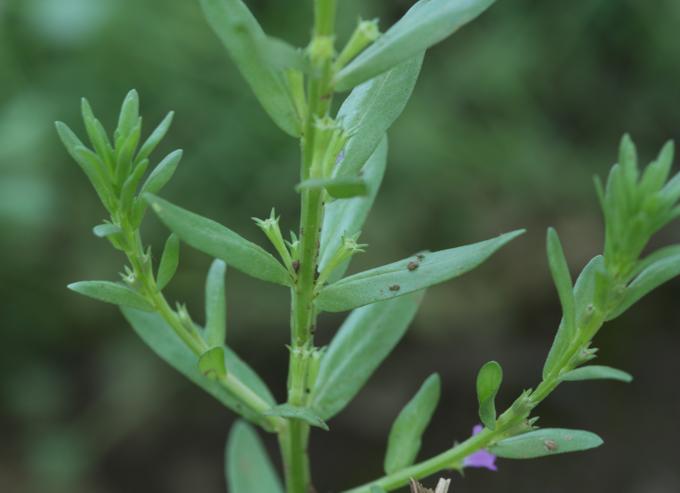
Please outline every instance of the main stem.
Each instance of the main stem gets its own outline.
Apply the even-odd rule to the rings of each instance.
[[[292,290],[291,317],[291,342],[288,387],[288,404],[301,407],[306,405],[310,389],[307,380],[309,357],[314,347],[314,330],[316,323],[316,313],[314,305],[314,297],[319,249],[320,231],[323,218],[323,190],[302,190],[301,198],[299,266],[295,285]],[[328,84],[332,62],[331,58],[318,61],[317,71],[310,78],[308,86],[308,109],[301,142],[301,180],[308,179],[314,163],[316,132],[315,121],[329,112],[332,91]],[[309,425],[299,420],[290,420],[288,427],[279,433],[279,442],[283,457],[286,476],[286,488],[288,493],[308,493],[311,487],[311,480],[308,451]],[[314,0],[315,15],[312,45],[320,38],[334,36],[336,0]]]

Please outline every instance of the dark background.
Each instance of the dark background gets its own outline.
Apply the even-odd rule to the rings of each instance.
[[[139,89],[147,130],[171,108],[178,114],[163,151],[183,147],[186,157],[164,196],[265,244],[249,217],[265,215],[274,204],[286,229],[296,227],[298,145],[275,128],[258,105],[192,1],[132,0],[7,0],[0,3],[0,490],[4,493],[224,492],[223,446],[233,416],[154,357],[125,324],[117,310],[66,291],[66,283],[83,279],[116,279],[124,259],[89,232],[105,215],[84,177],[59,144],[51,122],[63,119],[81,133],[79,98],[86,95],[105,124],[112,127],[122,96],[132,87]],[[499,404],[505,406],[524,388],[535,385],[559,317],[559,305],[549,277],[544,252],[544,230],[551,224],[558,228],[574,274],[602,247],[602,227],[591,178],[604,173],[615,160],[620,135],[630,131],[647,163],[667,139],[680,137],[680,1],[580,0],[567,1],[503,0],[473,24],[430,51],[412,101],[391,132],[390,160],[384,186],[362,236],[371,248],[354,262],[354,270],[386,263],[425,248],[436,249],[478,241],[523,226],[530,230],[474,273],[431,290],[410,333],[357,399],[331,423],[331,433],[314,432],[311,449],[315,482],[320,492],[338,491],[380,475],[387,431],[397,412],[432,370],[443,375],[443,400],[425,437],[422,458],[466,437],[477,420],[473,378],[483,361],[499,359],[507,373]],[[673,281],[646,298],[597,336],[602,361],[634,373],[634,383],[591,382],[566,384],[538,409],[543,425],[582,428],[598,432],[607,443],[595,451],[527,462],[500,461],[498,473],[469,470],[464,480],[454,474],[454,492],[527,492],[670,493],[680,491],[678,456],[680,282]],[[229,272],[229,343],[263,375],[279,399],[284,397],[288,301],[285,291]],[[311,1],[249,1],[269,33],[305,45],[311,20]],[[169,289],[170,298],[186,300],[194,313],[201,314],[203,280],[210,258],[184,247],[180,273]],[[409,1],[341,0],[339,37],[344,42],[359,12],[365,18],[380,15],[383,30],[407,9]],[[146,239],[158,250],[167,233],[150,214],[145,226]],[[326,316],[321,320],[320,342],[328,342],[341,319]],[[677,223],[657,236],[658,245],[680,241]]]

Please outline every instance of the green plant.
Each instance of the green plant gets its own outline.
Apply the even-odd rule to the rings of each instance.
[[[300,229],[285,240],[273,209],[269,218],[255,220],[280,258],[221,225],[185,210],[157,196],[171,178],[182,156],[177,150],[162,159],[144,181],[151,154],[170,128],[171,112],[143,142],[138,95],[133,90],[125,98],[112,140],[83,99],[82,112],[91,150],[62,122],[56,128],[67,150],[89,178],[110,217],[93,231],[127,256],[122,282],[84,281],[68,286],[79,293],[118,305],[138,335],[167,362],[236,413],[278,437],[285,469],[285,489],[290,493],[307,493],[312,483],[307,447],[311,426],[328,430],[327,422],[347,405],[402,337],[417,310],[425,289],[470,271],[523,232],[517,231],[467,246],[423,253],[344,278],[350,259],[367,246],[358,243],[360,232],[378,191],[387,160],[387,130],[405,107],[419,74],[425,50],[476,17],[494,2],[490,0],[420,0],[392,27],[380,35],[376,21],[360,21],[344,47],[335,53],[335,0],[315,0],[312,42],[303,50],[266,35],[242,0],[201,0],[206,16],[267,113],[284,132],[300,140]],[[556,231],[548,230],[547,249],[550,268],[564,314],[536,389],[526,390],[499,416],[494,402],[504,375],[498,362],[488,362],[476,376],[481,425],[469,439],[427,460],[416,462],[421,437],[439,400],[439,376],[431,376],[398,416],[389,437],[383,477],[351,490],[356,493],[390,491],[443,470],[479,466],[494,468],[495,457],[528,458],[589,449],[603,443],[593,432],[537,427],[532,412],[561,382],[600,378],[629,381],[632,377],[617,369],[585,364],[596,356],[591,342],[603,324],[619,315],[655,287],[680,273],[680,247],[673,246],[639,258],[652,235],[679,214],[680,175],[668,180],[674,152],[670,143],[640,176],[633,142],[624,136],[618,164],[613,167],[605,187],[596,181],[605,220],[605,252],[588,262],[574,285]],[[283,286],[291,293],[291,334],[287,403],[278,404],[257,374],[227,345],[225,275],[227,265],[261,280]],[[233,493],[284,491],[251,426],[239,421],[229,437],[227,475]],[[171,305],[162,292],[178,268],[181,241],[215,258],[205,282],[205,325],[195,323],[184,304]],[[140,227],[149,206],[171,231],[157,265],[141,238]],[[327,349],[315,347],[314,332],[319,312],[351,312]],[[352,89],[335,116],[331,116],[334,93]]]

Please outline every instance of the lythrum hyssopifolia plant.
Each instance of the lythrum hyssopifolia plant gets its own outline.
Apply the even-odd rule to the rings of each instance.
[[[160,357],[241,417],[228,438],[226,472],[231,493],[276,493],[284,491],[252,425],[278,437],[285,471],[285,491],[292,493],[312,492],[312,478],[307,448],[312,426],[327,434],[329,421],[350,402],[403,336],[428,287],[467,273],[523,232],[516,231],[473,244],[434,252],[426,252],[345,277],[350,258],[366,249],[358,237],[380,186],[388,156],[387,130],[403,110],[416,82],[425,51],[483,12],[493,0],[420,0],[383,34],[375,21],[362,20],[340,49],[335,31],[336,0],[315,0],[311,42],[302,50],[266,35],[242,0],[201,0],[205,15],[265,111],[283,131],[300,141],[300,180],[295,189],[301,198],[299,231],[283,235],[276,213],[256,221],[279,258],[226,227],[174,205],[158,196],[177,168],[183,152],[172,151],[149,172],[153,151],[170,128],[172,112],[143,140],[138,95],[132,90],[123,102],[116,129],[110,137],[83,99],[82,114],[90,146],[85,145],[64,123],[57,123],[57,131],[68,151],[88,177],[110,217],[93,230],[127,258],[121,281],[82,281],[68,286],[76,292],[119,306],[134,330]],[[679,214],[680,174],[668,181],[673,155],[673,144],[666,144],[655,161],[640,171],[633,142],[626,136],[605,185],[596,180],[596,189],[604,215],[605,237],[603,253],[590,260],[573,283],[557,233],[551,228],[547,234],[547,257],[563,313],[539,383],[520,394],[508,409],[498,413],[494,402],[504,376],[500,365],[492,360],[481,367],[476,378],[480,423],[470,438],[428,459],[417,461],[422,436],[439,400],[440,382],[437,373],[428,378],[395,420],[388,439],[384,465],[385,475],[348,491],[359,493],[390,491],[409,484],[414,491],[425,491],[416,481],[441,471],[478,467],[496,470],[495,458],[526,459],[599,447],[603,440],[589,431],[538,427],[533,410],[563,382],[593,379],[632,380],[621,370],[590,364],[598,352],[591,342],[605,322],[616,318],[652,289],[680,273],[680,246],[667,247],[640,258],[651,236]],[[263,381],[231,348],[226,328],[225,273],[228,265],[262,281],[280,285],[291,297],[289,361],[286,403],[277,403]],[[204,325],[199,325],[182,303],[171,304],[162,292],[177,270],[181,242],[216,258],[206,276]],[[145,244],[139,229],[149,209],[172,231],[158,259]],[[326,349],[315,346],[314,334],[320,312],[351,312]],[[336,112],[332,111],[334,96],[350,91]],[[443,481],[436,491],[448,488]]]

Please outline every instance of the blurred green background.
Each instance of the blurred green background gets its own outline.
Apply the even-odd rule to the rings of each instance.
[[[75,279],[116,279],[124,260],[89,230],[105,216],[85,178],[58,143],[52,122],[60,118],[81,132],[79,97],[87,96],[105,125],[111,126],[126,90],[138,88],[147,130],[171,108],[178,114],[162,152],[183,147],[186,156],[164,197],[224,223],[249,238],[265,243],[249,217],[265,215],[274,204],[286,229],[296,225],[297,144],[277,130],[257,104],[193,1],[133,0],[0,0],[0,491],[4,493],[223,492],[223,444],[233,416],[158,360],[131,332],[116,309],[75,295],[64,288]],[[380,474],[387,431],[397,412],[431,371],[442,373],[443,401],[425,438],[423,455],[434,453],[467,436],[477,420],[473,376],[484,361],[497,358],[507,371],[500,401],[504,407],[521,389],[535,384],[559,318],[559,304],[550,281],[544,253],[545,227],[557,226],[574,272],[602,248],[602,227],[591,179],[614,163],[620,134],[630,131],[647,163],[667,138],[680,138],[680,1],[580,0],[567,1],[504,0],[474,23],[430,51],[412,101],[391,132],[390,160],[383,188],[362,239],[371,246],[352,266],[358,269],[391,261],[425,248],[437,249],[476,241],[523,226],[530,231],[472,274],[431,290],[410,333],[355,401],[331,423],[331,433],[314,432],[311,446],[315,483],[320,493],[341,490]],[[527,492],[670,493],[680,491],[678,458],[680,281],[664,285],[598,336],[602,362],[626,369],[637,377],[632,384],[586,382],[564,386],[539,409],[543,425],[586,428],[600,433],[607,444],[594,452],[527,462],[501,461],[498,474],[474,470],[455,480],[455,492]],[[228,278],[230,343],[260,372],[280,399],[285,391],[288,294],[232,271]],[[249,1],[269,33],[305,45],[311,19],[311,1]],[[168,292],[201,314],[203,277],[211,259],[184,247],[180,272]],[[357,17],[381,16],[383,30],[412,3],[406,0],[343,0],[340,4],[340,37],[346,39]],[[143,227],[157,252],[167,232],[150,216]],[[329,341],[340,319],[324,316],[319,330],[321,343]],[[677,223],[658,236],[658,245],[680,241]]]

